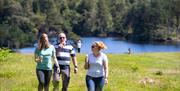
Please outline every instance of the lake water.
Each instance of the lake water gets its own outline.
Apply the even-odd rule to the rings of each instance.
[[[105,53],[113,53],[118,54],[123,53],[127,53],[128,48],[131,48],[132,52],[135,53],[153,52],[180,52],[180,44],[159,44],[149,43],[143,44],[137,43],[133,43],[125,41],[119,40],[115,38],[105,38],[89,37],[84,37],[86,38],[81,38],[82,42],[81,54],[82,53],[90,53],[91,51],[91,45],[93,41],[103,41],[105,43],[108,48],[109,49],[103,50]],[[23,53],[33,53],[35,49],[35,47],[27,47],[29,48],[24,48],[20,49],[20,52]]]

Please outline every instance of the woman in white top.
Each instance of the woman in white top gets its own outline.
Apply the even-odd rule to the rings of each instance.
[[[108,60],[106,54],[105,55],[102,51],[101,53],[101,49],[105,49],[106,47],[104,43],[103,42],[99,42],[97,41],[93,43],[91,47],[92,51],[92,53],[88,55],[87,56],[85,60],[85,63],[84,68],[88,70],[86,76],[86,84],[88,91],[102,91],[103,89],[104,83],[107,84],[108,82]]]

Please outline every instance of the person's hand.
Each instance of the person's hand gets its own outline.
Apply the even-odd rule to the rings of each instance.
[[[42,62],[42,58],[41,57],[37,57],[35,60],[35,62]]]
[[[105,78],[105,84],[108,84],[108,80],[109,79]]]
[[[74,69],[74,73],[76,74],[78,72],[78,68],[76,66]]]
[[[37,58],[36,57],[35,62],[39,62],[39,58]]]
[[[60,73],[60,68],[58,66],[57,71],[57,73]]]
[[[62,48],[64,47],[64,44],[60,43],[62,44],[59,44],[59,47]]]

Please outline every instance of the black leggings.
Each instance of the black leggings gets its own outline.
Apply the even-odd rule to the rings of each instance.
[[[36,72],[39,83],[38,87],[38,91],[42,91],[44,87],[44,91],[49,91],[49,85],[52,73],[52,70],[46,70],[36,69]]]

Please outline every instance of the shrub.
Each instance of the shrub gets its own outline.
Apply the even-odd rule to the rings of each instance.
[[[11,49],[4,48],[0,48],[0,61],[4,61],[11,55],[10,50]]]
[[[158,71],[154,74],[156,75],[160,75],[159,76],[163,75],[163,72],[162,71]]]
[[[132,72],[135,72],[139,70],[140,69],[136,66],[138,65],[131,65]]]

